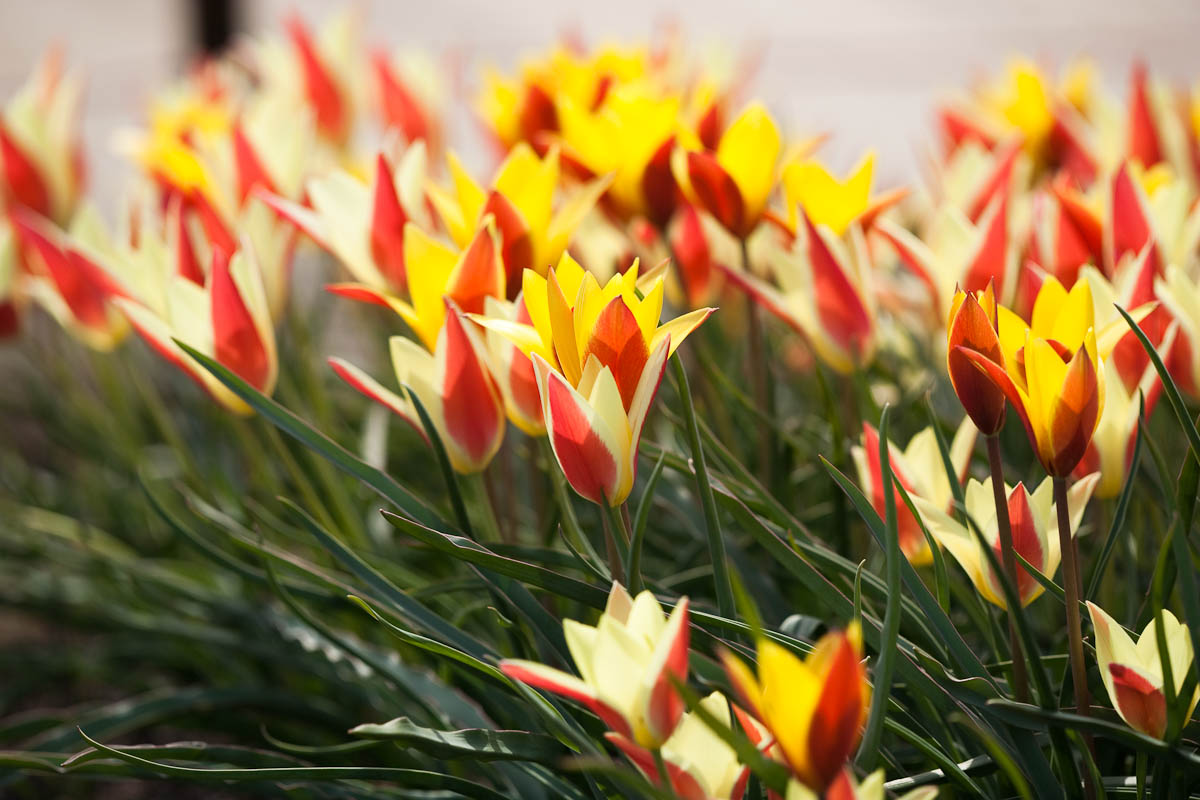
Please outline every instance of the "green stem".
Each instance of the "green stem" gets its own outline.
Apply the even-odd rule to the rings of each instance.
[[[672,791],[673,786],[670,777],[662,752],[661,747],[653,749],[654,758],[658,773],[659,779],[663,788],[669,792]]]
[[[331,515],[325,504],[287,446],[281,437],[276,426],[265,420],[260,427],[271,449],[283,465],[293,483],[304,499],[304,501],[320,519],[321,524],[331,531],[338,531],[339,527]]]
[[[1002,563],[1008,578],[1019,591],[1019,584],[1011,524],[1005,487],[999,440],[996,435],[989,435],[986,439],[1001,549]],[[1008,627],[1012,665],[1013,687],[1016,700],[1023,703],[1028,702],[1029,692],[1025,661],[1013,615],[1010,610],[1008,617]]]
[[[616,581],[625,585],[626,567],[629,561],[629,552],[632,535],[627,523],[627,511],[623,516],[624,504],[619,508],[605,502],[601,504],[604,509],[606,522],[605,529],[607,542],[610,550],[609,554],[610,568]]]
[[[756,404],[767,418],[773,416],[772,395],[767,367],[765,341],[760,308],[752,298],[748,298],[748,365],[753,395]],[[774,461],[773,454],[774,441],[769,424],[764,420],[759,423],[759,473],[764,484],[768,486],[772,485]],[[746,272],[751,271],[747,240],[741,239],[742,270]]]
[[[735,611],[734,599],[718,512],[709,478],[697,420],[686,373],[677,354],[672,358],[678,392],[687,427],[694,471],[705,520],[719,614],[733,620]]]
[[[1060,546],[1063,562],[1063,580],[1066,599],[1067,631],[1071,672],[1077,713],[1082,716],[1090,716],[1090,700],[1084,658],[1080,617],[1080,584],[1074,539],[1072,535],[1065,476],[1052,476],[1053,492],[1058,521]],[[1092,800],[1096,797],[1096,789],[1089,771],[1083,770],[1085,797]]]

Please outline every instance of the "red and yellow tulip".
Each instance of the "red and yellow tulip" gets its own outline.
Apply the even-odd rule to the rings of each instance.
[[[681,598],[668,617],[648,589],[631,598],[622,585],[614,583],[604,612],[595,627],[569,619],[563,621],[567,645],[580,677],[538,663],[513,659],[501,660],[500,669],[509,677],[582,703],[599,716],[613,732],[641,748],[656,749],[669,740],[683,717],[684,705],[671,680],[685,681],[688,673],[689,621],[687,597]]]
[[[953,299],[947,325],[947,369],[953,387],[966,412],[980,432],[987,436],[996,435],[1003,426],[1007,402],[1003,391],[985,374],[980,371],[963,351],[968,350],[1002,364],[1004,355],[999,332],[1002,324],[1006,336],[1017,337],[1026,326],[1024,322],[1005,307],[997,304],[993,289],[993,282],[989,282],[984,290],[971,292],[957,291]]]
[[[714,151],[687,148],[686,143],[680,143],[672,153],[671,164],[673,175],[688,199],[706,210],[728,231],[739,238],[747,238],[761,220],[769,198],[777,184],[783,164],[783,142],[777,123],[762,104],[756,103],[747,107],[723,132]]]
[[[694,713],[684,713],[672,734],[661,745],[661,753],[674,794],[685,800],[742,800],[749,777],[749,769],[740,763],[734,750]],[[658,782],[660,777],[654,753],[617,733],[609,732],[605,737],[625,754],[649,780]],[[700,701],[700,705],[721,724],[730,727],[730,703],[720,692],[714,692]]]
[[[512,300],[521,289],[523,272],[529,268],[542,275],[559,260],[576,228],[608,185],[608,179],[596,179],[579,188],[555,209],[555,198],[560,182],[559,151],[553,147],[544,158],[537,155],[529,145],[520,143],[511,151],[497,172],[490,189],[485,190],[474,181],[452,153],[449,160],[454,193],[432,184],[428,188],[429,198],[439,214],[450,236],[459,247],[466,247],[483,217],[491,215],[502,240],[502,258],[506,273],[506,297]]]
[[[766,253],[761,259],[770,266],[773,284],[746,271],[726,269],[726,275],[762,306],[785,322],[804,338],[821,361],[840,374],[848,374],[870,362],[877,347],[876,304],[872,283],[870,255],[861,228],[852,224],[844,237],[836,237],[827,227],[814,225],[802,207],[799,215],[801,223],[794,237],[766,237]]]
[[[533,360],[545,424],[554,453],[570,485],[585,499],[615,506],[624,502],[632,489],[642,426],[657,390],[667,359],[692,330],[704,321],[713,309],[699,309],[660,325],[664,288],[661,274],[639,284],[639,268],[636,262],[623,274],[614,276],[603,287],[566,253],[546,277],[526,269],[521,297],[531,324],[478,317],[480,323],[503,334]]]
[[[430,417],[455,470],[468,475],[486,467],[500,446],[505,431],[504,400],[495,382],[487,348],[475,326],[465,315],[483,312],[486,299],[503,297],[504,273],[500,255],[500,238],[489,216],[464,251],[459,252],[431,238],[410,223],[404,234],[404,259],[408,268],[411,303],[360,285],[335,287],[337,293],[355,299],[381,304],[397,312],[417,337],[418,342],[398,335],[390,339],[391,356],[398,383],[406,389],[404,397],[386,388],[358,368],[339,358],[330,361],[337,374],[362,393],[392,410],[421,432],[422,424],[408,394],[415,395]]]
[[[271,205],[344,265],[358,284],[354,289],[400,300],[409,289],[405,255],[405,231],[410,222],[425,230],[430,229],[432,221],[427,206],[425,188],[427,153],[424,142],[416,142],[406,150],[394,169],[390,159],[383,153],[377,154],[369,183],[342,169],[308,180],[305,191],[309,208],[277,196],[268,198]]]
[[[932,505],[948,511],[953,503],[954,493],[942,460],[934,429],[928,426],[912,438],[903,450],[889,442],[889,455],[892,473],[914,501],[919,497]],[[859,485],[881,518],[886,514],[886,490],[883,484],[879,454],[880,444],[878,431],[868,423],[864,423],[861,444],[852,447],[851,452],[858,474]],[[931,563],[933,557],[920,526],[894,487],[900,546],[906,557],[916,566]],[[976,428],[967,420],[963,420],[949,447],[956,478],[960,483],[965,480],[976,438]]]
[[[0,208],[23,207],[60,225],[66,225],[73,216],[83,189],[84,179],[83,153],[80,141],[80,109],[82,94],[82,81],[77,75],[63,70],[61,53],[52,50],[43,59],[28,81],[4,107],[0,116]]]
[[[796,779],[812,791],[823,793],[834,783],[860,739],[868,710],[870,691],[862,658],[861,632],[856,622],[846,630],[825,634],[805,661],[770,640],[761,640],[758,645],[757,677],[740,659],[730,653],[722,655],[732,685],[744,704],[767,729]]]
[[[1012,532],[1014,551],[1048,577],[1053,577],[1062,558],[1057,530],[1057,520],[1052,493],[1052,479],[1047,477],[1032,494],[1020,483],[1005,490]],[[1007,608],[999,580],[973,532],[943,507],[939,507],[923,498],[913,497],[914,502],[932,536],[955,557],[982,597],[1000,608]],[[1001,558],[998,522],[991,477],[982,483],[972,479],[966,487],[965,498],[967,512],[978,526],[999,562]],[[1072,535],[1077,531],[1085,509],[1100,478],[1097,472],[1076,481],[1068,491],[1068,504]],[[1016,587],[1024,607],[1043,592],[1043,585],[1022,565],[1018,567]]]
[[[1168,713],[1163,686],[1163,666],[1156,633],[1156,621],[1152,619],[1142,632],[1136,643],[1114,619],[1093,602],[1087,602],[1096,636],[1096,657],[1105,687],[1116,711],[1131,728],[1154,738],[1162,739],[1167,729]],[[1192,665],[1193,651],[1187,627],[1165,608],[1162,613],[1169,662],[1177,694],[1182,688]],[[1200,688],[1191,697],[1184,723],[1189,719],[1200,696]]]
[[[1023,330],[1013,330],[1002,321],[999,331],[1003,359],[957,344],[952,349],[970,360],[1000,388],[1019,414],[1036,455],[1049,474],[1059,476],[1069,475],[1082,458],[1098,423],[1104,405],[1104,380],[1094,325],[1094,307],[1088,282],[1078,282],[1069,294],[1056,279],[1049,278],[1038,294],[1030,325]]]

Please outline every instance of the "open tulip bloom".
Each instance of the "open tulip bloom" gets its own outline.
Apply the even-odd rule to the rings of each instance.
[[[1156,633],[1157,620],[1151,619],[1135,643],[1125,629],[1095,603],[1087,602],[1096,636],[1096,657],[1103,682],[1113,706],[1121,717],[1131,728],[1154,738],[1163,738],[1167,728],[1168,712],[1163,686],[1163,665]],[[1193,652],[1189,629],[1164,608],[1162,616],[1169,661],[1177,695],[1181,691],[1192,668]],[[1183,722],[1187,723],[1200,697],[1200,689],[1196,689],[1189,702]]]
[[[1061,556],[1051,478],[1047,477],[1032,494],[1020,482],[1014,487],[1004,487],[1012,530],[1014,551],[1048,577],[1053,577],[1059,566]],[[949,513],[921,497],[912,498],[931,535],[956,558],[982,597],[1000,608],[1007,608],[1000,583],[974,532]],[[996,555],[997,563],[1001,560],[997,517],[990,477],[982,483],[973,479],[968,482],[965,493],[966,510]],[[1085,509],[1100,478],[1096,472],[1076,482],[1067,493],[1072,536],[1077,531]],[[1041,594],[1045,587],[1022,565],[1017,565],[1017,588],[1023,606],[1027,605]]]
[[[927,427],[914,436],[903,450],[888,442],[892,474],[901,484],[911,499],[921,498],[932,505],[948,511],[953,503],[954,493],[942,460],[934,429]],[[880,444],[878,431],[868,423],[864,423],[861,444],[852,447],[851,454],[857,470],[860,486],[882,519],[886,513],[886,489],[882,484],[882,474],[879,453]],[[898,533],[901,550],[915,566],[931,563],[933,556],[923,532],[897,490],[893,488],[898,522]],[[950,447],[950,454],[957,482],[965,480],[977,434],[975,426],[965,419],[955,434]]]
[[[748,709],[767,729],[796,779],[815,792],[823,793],[835,780],[860,740],[869,705],[870,691],[862,658],[861,632],[856,623],[846,630],[828,633],[817,642],[811,654],[803,660],[774,642],[764,639],[758,643],[757,675],[736,656],[726,651],[723,660],[730,680],[738,696]]]
[[[670,680],[686,681],[688,670],[689,624],[687,597],[681,598],[668,618],[650,590],[632,598],[622,585],[614,583],[604,612],[595,627],[569,619],[564,620],[564,634],[579,677],[539,663],[514,659],[502,660],[499,668],[509,677],[582,703],[599,716],[612,731],[640,748],[657,749],[669,740],[683,716],[684,705]]]
[[[557,460],[569,484],[585,499],[618,507],[632,490],[642,427],[661,380],[667,359],[688,334],[704,321],[712,309],[698,309],[659,326],[664,289],[662,276],[655,277],[640,298],[638,263],[602,286],[566,254],[545,278],[530,270],[525,271],[522,298],[530,323],[476,316],[480,323],[509,337],[533,361],[546,429]]]

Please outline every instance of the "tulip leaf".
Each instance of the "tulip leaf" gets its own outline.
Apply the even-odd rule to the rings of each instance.
[[[145,767],[159,774],[193,780],[225,782],[272,781],[384,780],[401,784],[410,789],[434,789],[454,791],[465,797],[483,800],[504,800],[505,796],[494,790],[479,784],[452,776],[424,770],[388,767],[330,766],[300,766],[257,768],[195,768],[163,763],[144,758],[127,749],[119,749],[107,746],[91,738],[80,729],[78,734],[95,748],[109,756],[134,765]]]
[[[1085,601],[1095,599],[1117,541],[1124,528],[1124,524],[1139,469],[1144,438],[1145,416],[1145,397],[1139,397],[1139,411],[1133,452],[1125,479],[1108,532],[1087,585],[1087,590],[1084,596]]]
[[[274,400],[260,392],[221,364],[177,339],[175,343],[238,396],[270,422],[345,472],[365,483],[410,516],[426,525],[440,529],[449,527],[432,508],[389,476],[358,458]]]
[[[677,353],[672,359],[675,380],[686,423],[697,489],[704,516],[718,608],[722,616],[732,618],[736,612],[728,570],[724,541],[717,509],[707,469],[707,465],[687,376],[680,357]]]
[[[898,520],[895,493],[885,489],[885,526],[884,537],[888,596],[877,660],[873,675],[873,691],[870,711],[856,760],[866,772],[872,772],[877,761],[888,701],[892,692],[892,679],[901,619],[901,561],[907,561],[899,546]],[[888,432],[890,407],[885,405],[881,415],[879,431],[879,455],[881,467],[881,482],[884,487],[892,487],[893,479],[888,440]]]
[[[452,467],[444,445],[437,429],[416,392],[415,393],[406,384],[403,388],[410,403],[416,411],[443,477],[456,519],[462,531],[468,536],[474,538],[474,534],[462,495],[459,477]]]
[[[406,717],[400,717],[382,724],[361,724],[348,731],[351,735],[373,739],[391,740],[439,759],[447,760],[462,758],[482,761],[509,760],[555,763],[567,754],[561,744],[552,737],[520,731],[499,731],[483,729],[467,729],[452,731],[444,731],[421,726]]]
[[[503,556],[492,551],[483,545],[461,536],[440,533],[399,515],[383,511],[384,518],[397,529],[440,552],[458,559],[531,584],[557,595],[582,601],[598,609],[604,609],[609,594],[603,589],[543,567]]]
[[[414,624],[466,652],[479,656],[493,652],[491,648],[448,622],[398,587],[370,565],[336,537],[325,530],[302,509],[287,498],[279,499],[307,531],[333,556],[360,579],[394,606],[396,610]]]

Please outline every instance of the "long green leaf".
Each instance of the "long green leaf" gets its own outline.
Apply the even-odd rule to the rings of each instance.
[[[362,481],[393,503],[406,514],[428,526],[446,531],[451,527],[428,505],[389,476],[358,458],[277,402],[258,391],[231,371],[214,360],[182,342],[175,342],[179,346],[239,397],[270,422],[326,459],[336,467]]]
[[[391,740],[439,759],[467,759],[481,761],[504,760],[527,761],[554,764],[567,755],[560,743],[551,737],[519,731],[500,731],[481,729],[466,729],[454,731],[442,731],[418,725],[406,717],[400,717],[382,724],[361,724],[351,729],[349,734],[366,738]]]

